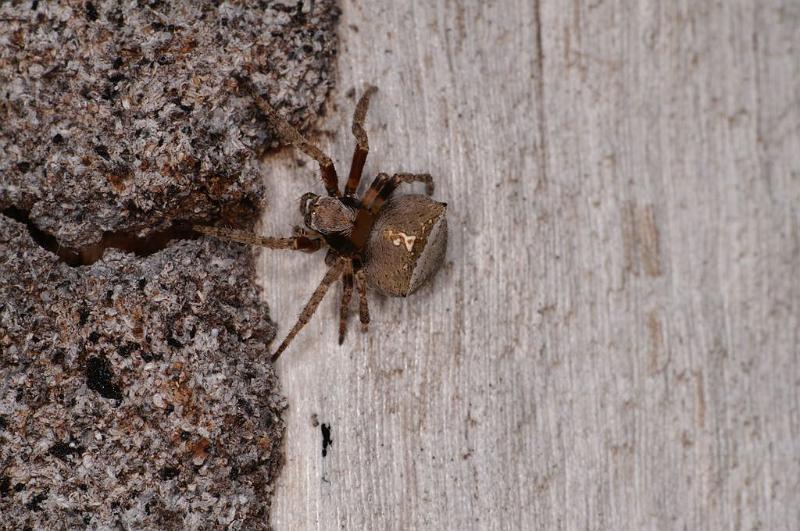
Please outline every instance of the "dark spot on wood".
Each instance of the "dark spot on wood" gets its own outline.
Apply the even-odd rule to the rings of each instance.
[[[123,397],[121,388],[113,381],[114,375],[111,365],[108,360],[103,357],[93,357],[87,360],[86,371],[87,385],[90,389],[95,391],[103,397],[109,399],[122,400]]]
[[[326,457],[328,452],[328,448],[333,445],[333,440],[331,436],[331,429],[330,424],[324,423],[320,425],[322,436],[322,457]]]

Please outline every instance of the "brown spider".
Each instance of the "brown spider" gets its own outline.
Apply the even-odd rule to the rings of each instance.
[[[358,291],[360,320],[365,330],[369,322],[367,295],[368,285],[389,296],[406,296],[415,291],[439,269],[444,258],[447,240],[446,205],[423,195],[392,196],[395,190],[401,183],[424,182],[428,196],[433,195],[434,185],[430,174],[397,173],[391,177],[385,173],[378,174],[362,197],[356,195],[369,149],[367,135],[363,127],[370,97],[377,89],[371,85],[360,98],[354,112],[352,130],[357,142],[343,195],[339,190],[337,174],[332,160],[303,136],[274,110],[265,97],[259,95],[251,80],[245,76],[233,74],[240,88],[250,95],[281,138],[318,162],[328,197],[306,192],[301,199],[300,208],[307,229],[296,227],[294,236],[286,238],[265,237],[238,230],[201,226],[194,227],[197,232],[228,240],[275,249],[288,249],[315,252],[325,244],[328,248],[326,263],[329,269],[301,313],[296,323],[270,359],[274,362],[313,315],[331,284],[342,278],[343,288],[340,311],[339,344],[343,344],[354,283]]]

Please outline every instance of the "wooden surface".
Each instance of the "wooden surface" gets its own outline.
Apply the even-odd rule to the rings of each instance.
[[[372,147],[367,173],[429,170],[437,179],[437,197],[449,203],[450,240],[447,265],[431,283],[407,301],[371,297],[373,321],[368,335],[352,327],[342,348],[336,345],[338,289],[278,364],[289,406],[285,467],[276,489],[272,524],[278,529],[789,529],[800,524],[800,12],[797,0],[648,2],[527,0],[398,2],[343,2],[339,82],[320,142],[346,175],[353,143],[348,127],[354,103],[345,93],[370,81],[380,86],[367,118]],[[324,273],[322,257],[272,251],[260,255],[264,297],[277,316],[297,314]],[[296,166],[297,156],[285,152],[266,160],[264,174],[272,201],[265,214],[264,233],[287,234],[300,219],[296,204],[304,190],[322,190],[312,165]],[[331,426],[333,445],[323,459],[321,429],[312,425],[313,416]],[[281,320],[279,337],[294,323]]]

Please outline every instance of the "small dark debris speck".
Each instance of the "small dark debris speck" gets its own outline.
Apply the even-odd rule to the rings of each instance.
[[[131,353],[139,348],[139,344],[132,342],[127,342],[122,344],[117,347],[117,351],[120,356],[124,357],[128,357]]]
[[[320,427],[321,427],[322,439],[322,457],[326,457],[328,452],[328,448],[333,445],[333,440],[331,436],[331,428],[329,424],[322,423]]]
[[[82,455],[84,448],[73,443],[56,442],[48,451],[48,453],[61,460],[67,462],[69,457],[73,455]]]
[[[32,499],[26,504],[26,508],[33,511],[37,511],[41,510],[41,504],[47,497],[47,493],[40,493],[35,495],[34,495]]]
[[[65,357],[65,353],[63,349],[59,348],[55,349],[51,357],[51,360],[54,365],[59,365],[63,364]]]
[[[95,391],[105,398],[119,400],[123,398],[121,387],[113,382],[114,375],[110,364],[107,359],[100,357],[92,357],[87,362],[86,371],[87,385],[90,389]]]
[[[237,401],[237,405],[238,405],[240,409],[244,410],[248,415],[252,416],[254,415],[254,411],[251,405],[247,400],[243,398],[239,398]]]
[[[106,160],[110,160],[110,154],[107,147],[104,145],[96,145],[98,146],[94,146],[94,151],[100,156]]]
[[[87,2],[85,5],[86,15],[87,19],[91,21],[96,21],[98,17],[98,13],[96,8],[92,2]]]
[[[82,307],[79,311],[79,322],[80,326],[82,326],[86,324],[89,316],[90,315],[90,311],[86,307]]]
[[[169,345],[175,348],[183,348],[184,345],[180,341],[176,339],[172,336],[168,336],[166,341],[168,345]]]
[[[97,331],[93,331],[89,334],[88,339],[91,343],[96,344],[98,341],[100,337],[99,333],[95,332]]]
[[[56,133],[52,138],[52,142],[55,144],[62,144],[64,140],[63,136],[59,133]]]
[[[10,484],[10,478],[7,476],[3,476],[0,480],[0,497],[5,497],[9,494],[11,489]]]
[[[172,467],[164,467],[160,470],[159,474],[162,480],[169,480],[174,478],[179,475],[179,469]]]

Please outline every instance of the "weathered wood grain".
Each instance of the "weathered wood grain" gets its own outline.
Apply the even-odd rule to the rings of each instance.
[[[278,365],[289,404],[285,468],[277,486],[272,523],[279,529],[642,529],[794,528],[800,521],[800,108],[800,3],[793,0],[648,2],[538,0],[344,3],[339,85],[322,143],[345,173],[353,145],[348,126],[355,101],[344,94],[371,81],[380,87],[366,120],[372,149],[367,171],[429,171],[437,178],[437,196],[448,201],[451,236],[447,265],[429,286],[407,300],[372,298],[373,323],[367,336],[352,327],[343,347],[336,346],[337,293],[331,296]],[[279,316],[299,311],[323,273],[322,257],[272,252],[262,254],[264,297]],[[275,198],[265,214],[264,233],[286,235],[299,219],[297,200],[312,184],[321,191],[312,163],[299,167],[289,152],[265,162],[268,196]],[[322,457],[320,428],[312,425],[312,416],[331,426],[333,445]],[[294,323],[279,322],[283,334]]]

